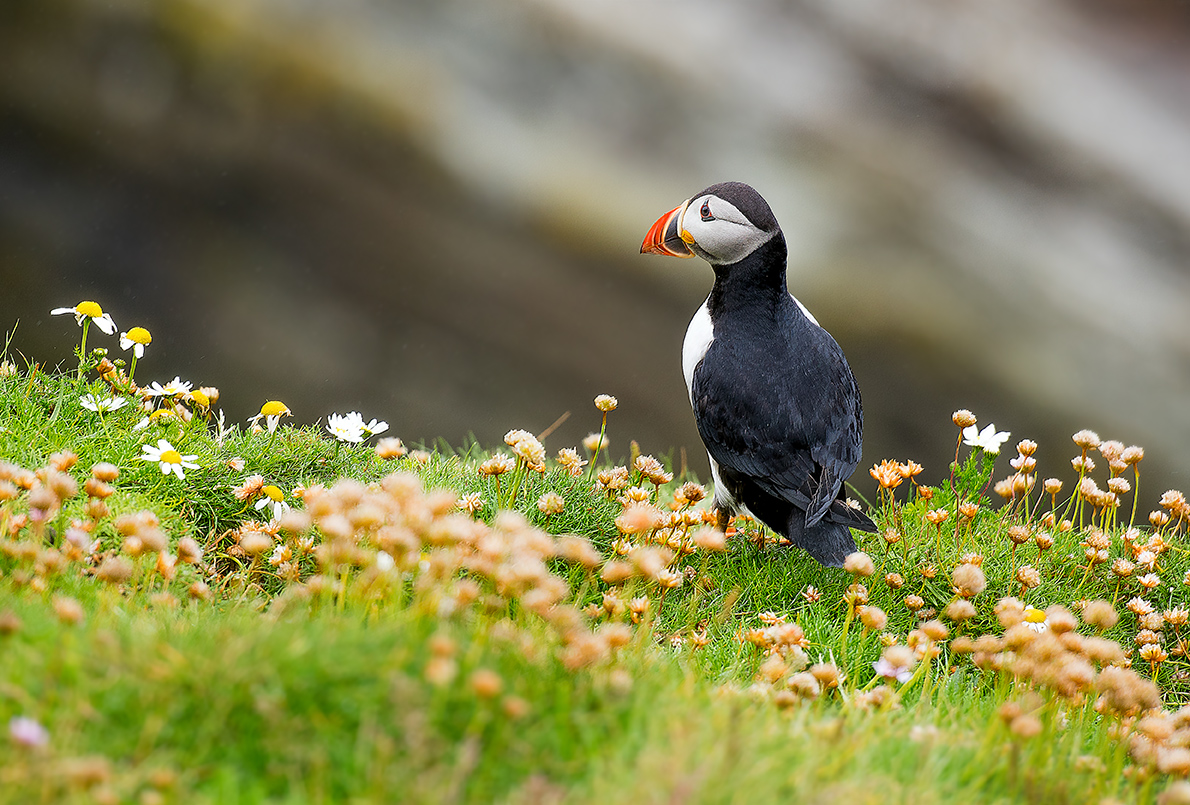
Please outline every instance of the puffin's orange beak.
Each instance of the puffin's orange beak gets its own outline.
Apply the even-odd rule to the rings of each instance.
[[[688,200],[667,213],[657,220],[647,234],[641,247],[641,254],[649,253],[684,258],[693,257],[694,254],[680,236],[678,223]]]

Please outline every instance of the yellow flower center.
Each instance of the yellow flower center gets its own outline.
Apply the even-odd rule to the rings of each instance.
[[[175,414],[173,412],[166,409],[158,409],[150,414],[149,419],[153,421],[161,419],[170,419],[175,418]]]
[[[207,395],[200,390],[195,390],[190,393],[191,400],[199,406],[205,408],[209,407],[210,401]]]
[[[1042,623],[1047,619],[1044,611],[1035,608],[1026,610],[1025,615],[1025,621],[1032,623]]]
[[[172,449],[164,451],[160,454],[160,459],[161,463],[180,464],[182,460],[181,454],[177,451]]]
[[[281,416],[291,413],[286,405],[279,401],[268,401],[261,407],[261,414],[265,416]]]
[[[280,502],[283,500],[284,494],[280,488],[274,485],[267,485],[262,488],[263,493],[274,502]]]
[[[150,344],[152,339],[151,335],[147,329],[140,327],[133,327],[127,332],[126,337],[131,341],[144,345]]]
[[[75,307],[75,311],[80,315],[95,318],[102,317],[103,311],[101,307],[98,303],[91,301],[82,301]]]

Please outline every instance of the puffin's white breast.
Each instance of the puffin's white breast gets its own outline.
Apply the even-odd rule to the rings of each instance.
[[[698,364],[702,360],[714,338],[713,331],[713,326],[707,303],[703,303],[692,319],[689,325],[684,339],[682,353],[682,362],[683,372],[688,391],[688,395],[693,403],[692,388],[694,372]]]

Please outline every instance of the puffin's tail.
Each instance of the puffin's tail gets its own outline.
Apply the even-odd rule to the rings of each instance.
[[[815,524],[807,526],[805,512],[797,508],[793,509],[789,518],[786,535],[793,544],[804,549],[816,560],[824,566],[841,567],[846,556],[856,551],[857,547],[850,533],[850,528],[871,533],[878,531],[875,523],[862,512],[847,505],[841,500],[834,500],[824,517]]]

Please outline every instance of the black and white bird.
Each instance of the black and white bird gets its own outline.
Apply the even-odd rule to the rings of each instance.
[[[767,202],[749,185],[729,181],[709,187],[661,217],[646,235],[641,252],[679,257],[700,256],[714,268],[715,280],[709,296],[690,322],[682,349],[683,370],[697,426],[710,457],[720,528],[739,510],[751,514],[825,565],[838,566],[856,547],[849,528],[875,532],[875,523],[847,501],[843,486],[861,458],[862,410],[858,385],[839,345],[787,288],[787,248],[783,233]]]

